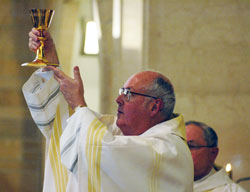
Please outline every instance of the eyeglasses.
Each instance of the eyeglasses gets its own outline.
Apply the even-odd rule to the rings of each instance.
[[[212,148],[217,146],[202,145],[196,145],[190,144],[188,141],[187,144],[190,150],[194,149],[207,148]]]
[[[122,94],[126,97],[124,97],[126,101],[129,101],[131,96],[131,94],[140,95],[140,96],[149,97],[155,99],[157,99],[157,97],[152,96],[148,95],[135,92],[131,91],[130,92],[130,88],[120,88],[119,91],[119,95],[123,95]]]

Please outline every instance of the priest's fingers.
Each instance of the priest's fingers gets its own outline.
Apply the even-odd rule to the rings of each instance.
[[[79,68],[78,66],[75,66],[73,71],[74,75],[74,79],[78,81],[78,82],[82,82],[82,81]]]
[[[38,49],[40,45],[40,41],[39,41],[38,37],[40,33],[41,32],[37,31],[34,27],[29,33],[29,43],[28,45],[30,50],[34,52]]]
[[[84,92],[83,83],[80,73],[80,70],[78,66],[75,66],[73,70],[74,78],[74,80],[76,84],[78,86],[77,90],[78,89],[81,93],[82,96]]]
[[[55,79],[59,84],[61,87],[61,82],[62,82],[60,78],[58,78],[54,73],[54,77]]]
[[[30,50],[34,52],[39,48],[40,44],[40,42],[33,41],[30,37],[29,42],[29,44],[28,45]]]
[[[39,41],[38,37],[40,36],[40,32],[34,28],[32,28],[32,29],[29,33],[29,38],[33,39],[35,41]]]
[[[43,72],[48,71],[53,71],[54,73],[54,77],[56,81],[60,84],[61,84],[61,80],[56,74],[54,71],[55,67],[51,66],[45,66],[47,67],[43,67],[42,70]]]
[[[55,67],[49,66],[50,68],[54,68],[51,70],[53,70],[55,75],[60,79],[62,80],[66,78],[67,76],[63,73],[64,72],[59,69]]]
[[[53,66],[48,66],[47,65],[46,70],[53,70],[55,79],[57,80],[59,84],[61,84],[59,83],[67,77],[60,69],[59,69]]]

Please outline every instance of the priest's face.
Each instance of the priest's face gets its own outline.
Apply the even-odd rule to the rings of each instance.
[[[186,131],[187,141],[192,155],[194,166],[194,180],[199,180],[210,172],[214,164],[214,162],[218,152],[218,148],[216,147],[211,148],[207,147],[207,143],[204,138],[203,134],[203,130],[198,126],[193,124],[190,124],[186,126]]]
[[[150,102],[151,98],[146,97],[132,93],[128,95],[126,91],[131,90],[129,91],[139,93],[146,94],[146,87],[152,82],[152,78],[151,78],[144,73],[140,73],[135,75],[134,75],[128,79],[128,80],[124,85],[122,90],[124,91],[117,97],[116,101],[118,105],[117,115],[117,119],[116,124],[120,128],[124,135],[139,135],[146,131],[149,127],[150,121],[150,110],[148,105]]]

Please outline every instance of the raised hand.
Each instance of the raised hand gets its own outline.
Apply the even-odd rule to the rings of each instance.
[[[54,44],[53,40],[49,32],[48,31],[44,31],[43,34],[46,39],[45,38],[44,45],[44,52],[45,56],[48,60],[51,63],[55,64],[59,64],[59,60],[57,54],[56,48]],[[29,33],[29,43],[28,45],[30,50],[34,52],[36,52],[36,51],[39,47],[41,45],[39,39],[40,33],[41,32],[34,28],[32,28],[32,29]]]
[[[74,67],[74,79],[71,78],[64,73],[59,69],[51,66],[46,67],[47,71],[49,69],[54,71],[54,77],[60,85],[60,90],[64,96],[64,97],[73,110],[74,109],[78,106],[87,106],[87,105],[84,98],[84,92],[83,83],[80,74],[79,68],[78,66]]]

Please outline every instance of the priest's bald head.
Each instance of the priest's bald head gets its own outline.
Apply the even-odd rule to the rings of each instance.
[[[169,79],[163,75],[157,72],[151,71],[144,71],[135,74],[130,77],[119,91],[119,95],[116,100],[118,105],[117,116],[117,120],[116,124],[122,131],[124,135],[139,135],[143,133],[155,125],[162,122],[170,119],[172,115],[174,109],[175,103],[175,96],[173,87]]]

